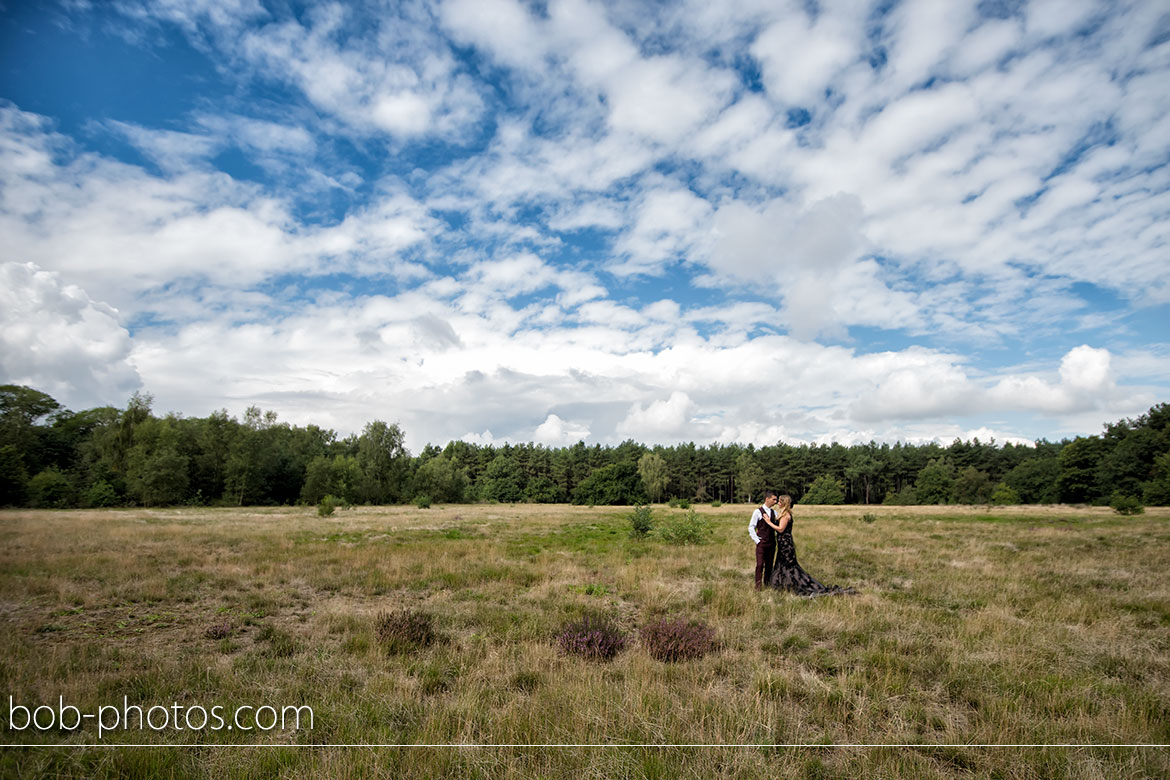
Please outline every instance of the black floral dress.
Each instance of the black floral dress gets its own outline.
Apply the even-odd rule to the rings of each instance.
[[[829,595],[857,594],[856,590],[850,587],[832,586],[824,585],[802,569],[797,560],[792,534],[793,518],[790,513],[788,522],[783,531],[776,533],[777,556],[770,584],[774,588],[790,591],[798,595],[809,597]]]

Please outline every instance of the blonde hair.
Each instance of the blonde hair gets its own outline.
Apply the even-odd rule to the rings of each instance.
[[[792,504],[792,499],[789,495],[786,494],[779,496],[777,503],[780,505],[777,510],[778,514],[782,516],[785,512],[790,511]]]

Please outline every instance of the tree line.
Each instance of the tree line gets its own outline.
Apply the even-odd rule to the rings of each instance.
[[[316,504],[328,497],[349,504],[452,503],[479,501],[629,505],[661,501],[746,502],[759,500],[765,487],[776,487],[803,503],[996,504],[1078,503],[1105,504],[1120,497],[1150,505],[1170,505],[1170,404],[1157,404],[1140,417],[1107,424],[1102,434],[1028,445],[956,440],[950,444],[793,445],[685,444],[649,447],[629,440],[615,446],[577,444],[556,449],[534,444],[479,445],[454,440],[442,448],[429,444],[415,456],[406,450],[400,426],[375,419],[359,433],[341,438],[330,429],[279,422],[276,413],[250,406],[239,420],[222,410],[203,418],[153,414],[151,396],[137,392],[122,410],[111,406],[72,412],[42,391],[19,385],[0,385],[0,505],[50,508],[178,505],[259,505]]]

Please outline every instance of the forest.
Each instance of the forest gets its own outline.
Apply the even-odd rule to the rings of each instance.
[[[1140,417],[1106,424],[1101,434],[1027,445],[955,440],[950,444],[791,445],[685,444],[649,447],[630,440],[614,446],[577,444],[556,449],[534,444],[479,445],[453,440],[444,447],[428,444],[416,456],[405,449],[403,429],[380,419],[367,423],[361,433],[340,438],[334,430],[279,422],[276,413],[250,406],[239,420],[223,409],[204,418],[153,414],[151,395],[136,393],[122,410],[111,406],[72,412],[44,392],[18,384],[0,386],[0,505],[45,508],[186,505],[220,506],[318,504],[324,500],[348,504],[504,502],[634,505],[649,502],[748,502],[759,500],[764,489],[772,486],[807,504],[1110,504],[1120,508],[1170,504],[1170,404],[1160,402]]]

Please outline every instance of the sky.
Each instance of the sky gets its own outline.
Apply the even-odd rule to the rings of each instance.
[[[259,406],[287,421],[358,433],[372,419],[399,423],[413,452],[427,443],[708,443],[1019,442],[1087,435],[1170,399],[1170,13],[1165,2],[899,0],[611,2],[592,0],[296,3],[289,0],[1,0],[0,36],[0,382],[35,386],[72,409],[124,405],[134,391],[152,394],[155,412],[198,416]]]

